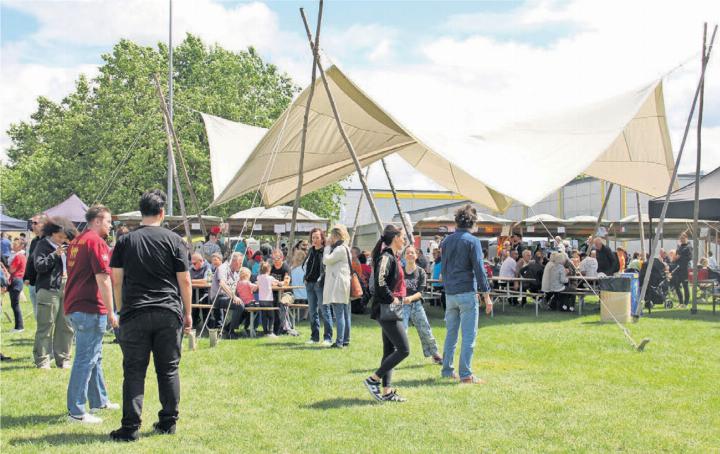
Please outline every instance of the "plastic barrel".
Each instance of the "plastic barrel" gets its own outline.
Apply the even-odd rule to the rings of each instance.
[[[600,296],[602,301],[601,308],[601,320],[610,322],[616,320],[621,323],[628,323],[631,319],[631,292],[632,278],[619,276],[617,277],[608,277],[599,280]]]

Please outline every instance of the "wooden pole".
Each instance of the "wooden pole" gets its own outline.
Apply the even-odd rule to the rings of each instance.
[[[312,99],[314,95],[317,69],[319,43],[323,8],[323,0],[320,0],[319,5],[317,24],[314,44],[312,49],[313,55],[313,60],[310,86],[304,114],[298,170],[298,181],[291,219],[291,227],[289,235],[289,244],[293,247],[294,243],[297,217],[304,178],[304,161],[310,110]]]
[[[701,138],[703,114],[704,92],[704,79],[700,85],[700,90],[698,108],[697,131],[697,145],[696,166],[693,217],[693,277],[692,300],[692,306],[691,313],[697,313],[697,301],[698,277],[700,253],[699,242],[699,199],[700,183],[701,161]],[[706,54],[707,32],[707,23],[704,23],[703,32],[703,38],[701,60],[702,70],[704,73],[707,62]]]
[[[408,226],[403,212],[391,177],[387,167],[385,159],[381,159],[382,165],[389,183],[390,188],[401,220],[404,229],[406,233],[407,238],[410,245],[414,244],[413,238],[413,234],[412,229]]]
[[[639,226],[640,238],[640,243],[641,255],[643,262],[645,259],[645,248],[644,241],[645,243],[644,227],[644,223],[642,219],[642,212],[639,193],[635,191],[636,197],[637,213]]]
[[[659,222],[656,227],[656,232],[651,245],[651,253],[647,270],[644,277],[637,306],[637,312],[633,316],[638,317],[642,314],[643,302],[648,286],[654,259],[658,254],[657,244],[663,227],[671,193],[677,176],[679,165],[685,146],[690,127],[701,88],[704,82],[705,73],[713,45],[717,30],[716,24],[705,56],[706,61],[701,70],[700,80],[698,82],[693,100],[686,124],[678,155],[676,159],[672,175],[669,182]]]
[[[157,75],[154,75],[158,95],[160,99],[161,109],[165,117],[168,121],[168,125],[172,140],[178,152],[180,162],[191,199],[193,203],[200,225],[203,236],[207,236],[207,231],[202,216],[202,211],[200,207],[195,193],[192,186],[184,159],[183,153],[173,124],[171,120],[170,114],[161,89]],[[172,167],[176,167],[174,162]],[[179,186],[177,191],[180,191]]]
[[[192,246],[192,236],[187,216],[183,193],[181,188],[176,166],[174,161],[174,154],[172,144],[171,130],[168,117],[164,108],[163,110],[163,119],[167,137],[168,156],[170,157],[170,162],[172,165],[172,173],[175,184],[182,217],[187,239],[188,246]],[[163,99],[160,87],[159,80],[155,76],[155,85],[161,102],[164,106],[164,99]]]
[[[593,236],[596,236],[599,227],[600,227],[602,220],[604,214],[614,185],[614,183],[610,183],[606,192],[596,224],[594,229]]]
[[[337,126],[354,164],[359,178],[372,212],[378,229],[378,233],[382,233],[383,228],[381,219],[362,172],[361,164],[357,157],[355,150],[345,130],[333,96],[326,78],[322,64],[318,56],[316,59],[318,68],[320,72],[322,81],[336,121]],[[303,20],[310,47],[314,50],[313,38],[304,11],[301,9],[300,13]]]
[[[354,240],[355,242],[356,232],[358,227],[359,217],[361,206],[364,196],[364,192],[361,192],[356,209],[350,243],[350,245],[353,246],[355,245]],[[370,166],[367,166],[365,174],[365,179],[367,180],[369,174]]]

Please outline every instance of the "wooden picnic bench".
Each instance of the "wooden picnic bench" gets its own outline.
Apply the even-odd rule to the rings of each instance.
[[[250,337],[254,338],[257,337],[255,327],[255,320],[257,313],[262,312],[279,312],[279,307],[269,307],[249,306],[251,307],[246,306],[245,310],[250,313],[250,324],[249,329],[250,333]]]

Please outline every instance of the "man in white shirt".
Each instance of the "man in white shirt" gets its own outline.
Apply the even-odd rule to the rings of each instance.
[[[502,263],[499,275],[500,278],[507,277],[515,277],[517,269],[517,262],[518,254],[516,250],[511,250],[508,256]]]

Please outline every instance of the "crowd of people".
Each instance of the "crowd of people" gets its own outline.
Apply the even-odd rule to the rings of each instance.
[[[512,234],[492,261],[473,232],[478,214],[469,204],[455,213],[456,230],[444,238],[437,237],[431,244],[432,261],[407,241],[406,231],[388,224],[371,252],[352,247],[346,227],[337,224],[326,233],[317,227],[295,245],[276,247],[264,242],[254,252],[243,239],[232,245],[214,228],[204,242],[193,247],[163,225],[166,196],[161,190],[145,192],[140,199],[141,226],[131,231],[121,226],[115,229],[114,244],[109,241],[112,225],[110,209],[99,204],[89,208],[82,234],[69,219],[39,215],[31,218],[33,238],[28,245],[25,235],[2,237],[2,286],[8,290],[15,319],[14,334],[24,330],[19,298],[27,285],[37,325],[33,350],[34,364],[38,369],[71,368],[67,392],[68,421],[91,424],[102,422],[97,412],[122,408],[109,399],[102,367],[102,338],[111,327],[123,352],[122,426],[110,434],[114,440],[131,441],[138,439],[143,404],[145,375],[152,352],[162,407],[153,429],[161,434],[175,433],[180,395],[179,368],[182,337],[203,321],[229,339],[247,336],[251,328],[248,307],[274,308],[255,320],[265,336],[300,335],[287,307],[290,302],[306,304],[310,331],[307,342],[343,350],[351,345],[352,314],[366,312],[379,323],[383,355],[378,368],[363,382],[374,399],[386,402],[405,402],[392,383],[394,369],[410,354],[408,331],[412,323],[420,339],[423,355],[442,367],[440,376],[468,384],[484,383],[471,370],[478,327],[480,297],[488,314],[493,310],[491,276],[499,276],[496,286],[513,285],[501,278],[525,277],[532,280],[525,288],[533,294],[542,294],[551,308],[574,311],[574,298],[568,295],[570,275],[596,277],[631,270],[646,273],[648,260],[636,253],[629,257],[622,247],[613,252],[602,237],[589,238],[580,248],[572,250],[568,241],[556,236],[546,248],[526,246],[520,234]],[[682,305],[688,303],[688,272],[693,253],[684,233],[674,251],[662,251],[651,271],[651,300],[661,281],[674,288]],[[442,355],[422,303],[428,289],[440,292],[447,330]],[[700,262],[710,275],[717,277],[717,264],[711,254]],[[455,370],[455,354],[461,333],[459,368]],[[520,294],[513,304],[525,304],[526,296]],[[71,362],[73,339],[76,351]]]

